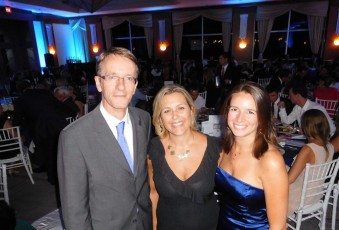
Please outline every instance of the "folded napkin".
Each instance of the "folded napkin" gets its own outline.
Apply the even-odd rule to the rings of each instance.
[[[297,134],[292,134],[291,137],[291,139],[305,139],[307,138],[303,135]]]

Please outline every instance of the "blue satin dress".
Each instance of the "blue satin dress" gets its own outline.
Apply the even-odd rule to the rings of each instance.
[[[269,225],[267,215],[264,191],[261,189],[254,187],[235,178],[218,166],[216,173],[216,177],[215,180],[218,192],[221,193],[221,207],[219,217],[219,224],[218,229],[222,230],[249,229],[269,229]]]

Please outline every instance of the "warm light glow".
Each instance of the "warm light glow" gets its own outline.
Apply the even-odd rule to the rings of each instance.
[[[246,48],[247,45],[246,41],[240,41],[239,46],[239,48],[243,49]]]
[[[96,44],[95,44],[92,46],[92,50],[94,53],[98,53],[99,49],[99,46]]]
[[[167,44],[164,42],[160,43],[160,46],[159,47],[161,51],[166,51],[167,48]]]
[[[10,7],[5,7],[6,14],[7,13],[11,13],[12,12]]]
[[[335,46],[339,46],[339,36],[335,38],[333,43],[334,43]]]
[[[48,49],[49,53],[53,55],[56,53],[55,48],[53,46],[49,46]]]

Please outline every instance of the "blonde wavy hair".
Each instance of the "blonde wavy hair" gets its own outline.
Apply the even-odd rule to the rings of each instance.
[[[162,122],[161,115],[162,108],[161,107],[161,103],[164,97],[164,96],[173,94],[174,93],[178,93],[182,94],[185,98],[191,110],[193,115],[191,118],[191,124],[190,126],[191,130],[197,130],[196,117],[196,109],[195,105],[191,96],[187,90],[181,86],[176,84],[171,84],[163,87],[157,94],[154,100],[153,105],[153,126],[154,124],[156,134],[161,138],[167,137],[168,133],[168,132],[165,128]]]

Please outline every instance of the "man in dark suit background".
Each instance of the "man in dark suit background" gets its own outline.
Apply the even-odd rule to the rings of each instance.
[[[60,188],[61,204],[66,230],[80,229],[85,230],[92,229],[97,230],[126,229],[131,230],[152,229],[152,215],[147,165],[147,145],[149,141],[151,132],[151,121],[149,113],[140,109],[128,106],[137,86],[138,68],[137,60],[129,50],[122,48],[113,48],[101,54],[97,62],[97,75],[95,79],[96,87],[102,95],[102,101],[93,111],[74,122],[62,131],[59,141],[58,156],[58,172]],[[124,127],[125,145],[120,145],[121,135],[118,128],[123,121]]]
[[[240,73],[235,64],[230,54],[226,52],[224,52],[219,55],[219,66],[217,69],[217,74],[221,73],[220,74],[221,83],[220,86],[220,95],[216,103],[216,111],[222,111],[222,108],[227,92],[228,91],[236,85],[240,83]]]
[[[269,84],[273,86],[272,87],[276,88],[279,92],[283,93],[282,91],[283,89],[290,80],[291,78],[291,74],[289,70],[285,69],[280,69],[282,70],[277,71],[273,76]]]
[[[57,180],[57,171],[56,167],[58,138],[61,131],[67,124],[66,117],[66,109],[63,104],[56,99],[47,88],[44,82],[40,81],[34,89],[31,82],[23,81],[18,83],[21,87],[23,92],[21,96],[14,101],[13,125],[18,126],[22,129],[25,136],[26,141],[34,140],[33,141],[35,145],[33,158],[32,161],[40,167],[33,169],[34,172],[47,172],[48,180],[51,184],[56,184]]]
[[[225,86],[227,88],[233,87],[234,85],[238,84],[240,80],[237,68],[236,68],[235,64],[232,59],[232,58],[227,52],[223,52],[219,57],[219,62],[220,66],[219,69],[220,75],[222,82]]]

